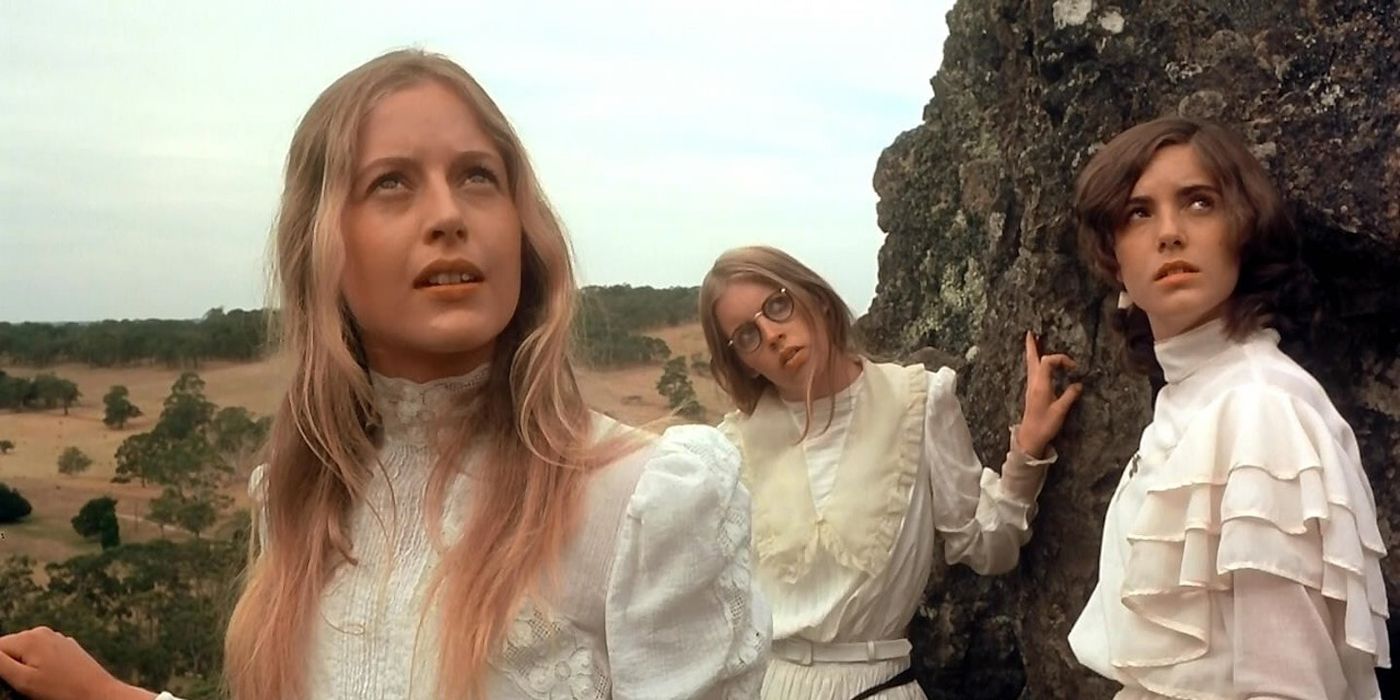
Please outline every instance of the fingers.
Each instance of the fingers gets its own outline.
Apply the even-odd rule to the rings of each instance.
[[[0,654],[14,660],[23,660],[26,656],[30,647],[30,642],[35,633],[48,630],[45,628],[36,628],[26,631],[0,636]]]
[[[1077,368],[1077,364],[1070,356],[1063,354],[1054,354],[1045,356],[1040,359],[1041,367],[1048,371],[1057,368],[1068,370],[1072,370]]]
[[[45,642],[61,640],[72,640],[68,636],[59,633],[46,626],[41,626],[8,635],[0,636],[0,654],[19,662],[24,662],[29,658],[37,654],[46,646]]]
[[[1038,366],[1040,362],[1039,354],[1034,334],[1028,330],[1025,336],[1025,364],[1028,378],[1030,378],[1034,368]]]
[[[1067,414],[1069,410],[1083,393],[1083,383],[1076,383],[1067,387],[1060,397],[1050,404],[1052,409],[1061,415]]]
[[[19,661],[21,657],[15,645],[23,643],[15,639],[19,636],[11,634],[0,638],[0,678],[18,690],[22,690],[28,687],[30,675],[35,671]]]

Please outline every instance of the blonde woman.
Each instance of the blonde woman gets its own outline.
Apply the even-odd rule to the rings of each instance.
[[[825,280],[786,253],[765,246],[729,250],[717,260],[701,286],[700,311],[715,376],[737,407],[720,425],[742,449],[744,478],[752,493],[758,578],[773,611],[774,645],[761,697],[777,700],[923,699],[910,668],[906,629],[921,599],[938,549],[949,563],[962,562],[984,575],[1013,569],[1021,547],[1029,538],[1034,505],[1053,454],[1049,446],[1081,389],[1075,384],[1057,398],[1051,383],[1053,371],[1074,364],[1064,355],[1039,356],[1033,337],[1026,336],[1027,385],[1023,421],[1012,430],[1011,445],[1000,475],[981,466],[957,398],[955,372],[870,362],[851,346],[851,313]]]
[[[644,439],[588,410],[573,377],[568,340],[576,292],[567,243],[509,123],[481,87],[461,68],[441,56],[403,50],[373,60],[337,80],[315,101],[293,136],[275,239],[284,345],[295,362],[294,378],[273,427],[268,463],[253,476],[260,547],[227,630],[225,663],[228,688],[236,700],[307,698],[741,698],[756,695],[768,642],[769,614],[750,583],[748,494],[738,481],[738,455],[717,430],[675,427],[658,439]],[[41,628],[0,638],[0,676],[36,699],[153,697],[109,678],[73,641]]]

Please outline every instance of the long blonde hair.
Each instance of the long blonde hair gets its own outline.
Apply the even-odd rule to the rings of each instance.
[[[546,584],[579,514],[582,490],[590,471],[622,454],[629,446],[594,439],[593,419],[579,392],[569,356],[569,340],[577,293],[567,239],[532,170],[521,142],[499,108],[468,73],[444,56],[406,49],[379,56],[338,79],[316,99],[292,136],[271,259],[280,296],[280,341],[294,368],[292,382],[272,425],[264,482],[264,506],[267,547],[253,559],[227,631],[224,670],[231,696],[239,700],[288,700],[305,696],[307,659],[321,591],[337,566],[356,563],[347,529],[350,510],[363,497],[375,464],[376,412],[360,343],[339,287],[344,258],[339,222],[349,188],[357,133],[368,111],[388,94],[432,80],[456,92],[468,104],[505,159],[509,185],[523,228],[521,296],[516,314],[496,342],[487,383],[434,468],[427,499],[428,526],[440,546],[444,494],[469,438],[482,445],[481,480],[474,490],[470,519],[459,541],[447,548],[427,599],[438,601],[442,619],[438,696],[480,697],[486,661],[500,648],[505,630],[526,596]]]
[[[720,326],[715,305],[732,280],[745,280],[786,289],[794,301],[796,310],[811,319],[819,336],[827,339],[823,366],[811,374],[806,390],[808,425],[804,426],[803,437],[810,429],[813,381],[821,372],[831,375],[838,364],[858,354],[853,338],[853,318],[849,308],[827,281],[810,268],[783,251],[768,246],[751,246],[728,250],[718,257],[702,282],[699,297],[699,316],[709,352],[712,375],[742,413],[752,414],[765,391],[772,385],[768,379],[747,369],[732,347]]]

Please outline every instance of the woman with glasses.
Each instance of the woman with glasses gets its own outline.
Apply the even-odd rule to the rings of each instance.
[[[1029,538],[1029,525],[1047,465],[1056,459],[1050,443],[1082,388],[1075,384],[1057,397],[1052,385],[1054,369],[1075,366],[1066,355],[1039,356],[1033,336],[1026,337],[1027,385],[1023,421],[1011,429],[1011,444],[1000,475],[981,466],[955,392],[955,372],[870,362],[852,347],[852,313],[825,280],[786,253],[765,246],[729,250],[718,259],[701,284],[700,313],[715,377],[737,407],[720,426],[743,453],[743,476],[752,496],[752,523],[759,584],[773,611],[773,650],[761,693],[764,699],[843,700],[866,698],[924,699],[909,667],[910,645],[904,635],[928,580],[937,545],[949,563],[963,562],[982,574],[1002,573],[1016,566],[1019,549]]]

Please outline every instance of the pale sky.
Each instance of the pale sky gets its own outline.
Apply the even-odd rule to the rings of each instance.
[[[241,0],[0,2],[0,321],[83,321],[110,318],[192,318],[215,306],[249,308],[265,305],[264,255],[291,132],[316,95],[338,76],[386,50],[413,45],[449,55],[475,75],[515,124],[572,238],[583,284],[695,285],[723,249],[757,242],[785,248],[826,276],[859,314],[874,296],[880,244],[871,179],[878,154],[901,132],[918,125],[940,57],[951,0],[843,2],[671,1],[366,3]]]

